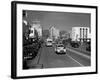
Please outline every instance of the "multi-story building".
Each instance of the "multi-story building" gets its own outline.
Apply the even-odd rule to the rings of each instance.
[[[39,36],[41,39],[42,35],[42,28],[40,24],[40,21],[33,21],[33,25],[32,23],[30,30],[31,30],[30,36],[28,37],[34,38],[35,36],[35,30],[36,30],[38,34],[38,38]]]
[[[50,34],[50,38],[54,40],[59,38],[60,34],[59,36],[59,30],[57,29],[53,26],[52,27],[51,26],[49,30]]]
[[[23,13],[23,21],[22,19],[23,25],[23,33],[24,39],[28,39],[28,34],[29,26],[31,25],[28,24],[27,17],[27,11],[24,10]]]
[[[72,37],[71,35],[72,41],[81,41],[81,42],[85,41],[89,41],[91,37],[90,36],[90,28],[88,27],[73,27],[72,30]]]

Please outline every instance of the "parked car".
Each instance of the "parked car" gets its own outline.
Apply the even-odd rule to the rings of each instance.
[[[34,58],[35,56],[36,58],[36,54],[37,55],[39,50],[39,46],[38,43],[33,43],[32,45],[28,45],[23,47],[23,54],[24,60],[30,60]]]
[[[33,59],[34,54],[33,53],[32,47],[28,46],[25,46],[23,49],[23,56],[24,60],[29,60]]]
[[[62,53],[60,54],[66,53],[66,49],[63,44],[57,44],[55,48],[55,51],[57,54]]]
[[[80,45],[79,42],[75,42],[73,41],[70,43],[72,47],[77,48],[79,48]]]
[[[90,53],[91,49],[91,41],[87,42],[86,52],[87,51],[89,51]]]
[[[90,51],[89,52],[91,51],[91,47],[89,45],[87,48],[86,46],[86,51]]]

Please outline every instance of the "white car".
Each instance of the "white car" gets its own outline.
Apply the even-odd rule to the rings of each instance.
[[[46,47],[47,45],[48,47],[53,45],[52,40],[53,39],[47,39],[46,43]]]
[[[65,53],[66,53],[66,49],[63,44],[57,44],[55,48],[55,52],[58,53],[62,53],[60,54]]]
[[[52,41],[48,41],[47,43],[46,41],[46,46],[49,46],[47,47],[52,46]]]

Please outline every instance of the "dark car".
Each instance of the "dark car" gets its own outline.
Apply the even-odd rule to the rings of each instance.
[[[34,58],[37,54],[39,49],[39,45],[35,43],[34,44],[26,46],[23,47],[23,54],[24,60],[30,60]]]
[[[87,42],[87,44],[86,51],[91,51],[91,41]]]
[[[79,48],[79,46],[80,46],[78,42],[71,42],[71,46],[75,48]]]
[[[28,46],[25,46],[23,49],[23,56],[24,60],[31,60],[33,58],[33,54],[32,47]]]

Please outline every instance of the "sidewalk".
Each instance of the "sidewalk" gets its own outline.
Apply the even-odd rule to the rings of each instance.
[[[87,54],[85,55],[91,56],[91,52],[86,51],[83,49],[81,48],[83,47],[79,48],[74,48],[68,45],[69,46],[65,46],[67,47],[74,50],[79,52],[82,53]]]
[[[83,53],[70,48],[66,47],[66,51],[67,50],[74,53],[84,57],[88,59],[91,59],[91,56],[87,55]]]

